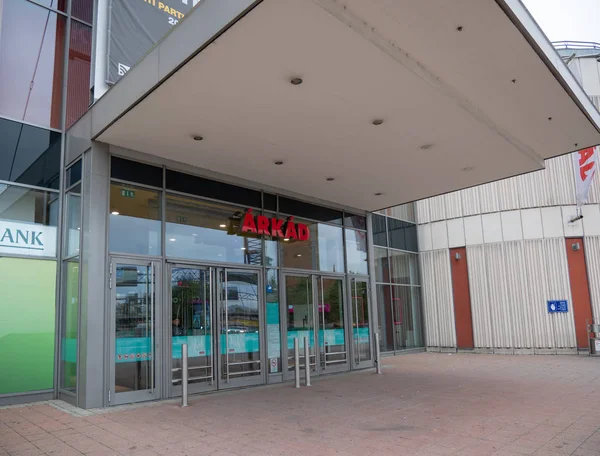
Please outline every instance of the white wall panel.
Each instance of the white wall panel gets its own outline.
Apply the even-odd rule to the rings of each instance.
[[[510,309],[507,302],[508,294],[506,283],[506,270],[503,252],[503,245],[499,243],[494,244],[487,244],[484,246],[485,258],[488,282],[490,311],[493,336],[493,343],[495,348],[512,348],[512,327],[510,323]]]
[[[596,205],[584,205],[582,208],[582,215],[585,217],[582,219],[584,232],[585,236],[596,236],[600,235],[600,206]]]
[[[552,314],[553,323],[555,331],[555,345],[561,348],[572,348],[576,347],[576,339],[569,279],[566,252],[566,246],[564,238],[562,239],[549,239],[544,241],[544,249],[546,256],[546,270],[548,274],[548,300],[555,300],[566,299],[569,303],[569,312]]]
[[[463,213],[464,217],[478,214],[481,212],[480,206],[479,187],[472,187],[460,191],[462,203]]]
[[[467,258],[472,317],[474,344],[475,348],[493,348],[493,334],[491,321],[487,272],[484,249],[483,245],[471,246],[466,248]]]
[[[495,212],[499,211],[500,205],[499,206],[498,186],[498,182],[493,182],[485,184],[479,186],[479,191],[481,207],[481,213],[488,213]]]
[[[446,219],[446,211],[445,200],[444,195],[440,195],[429,199],[430,205],[430,216],[432,222],[438,221]]]
[[[593,314],[594,318],[600,319],[600,237],[584,237],[584,244],[587,268]]]
[[[527,208],[551,205],[551,195],[549,189],[549,184],[546,175],[546,170],[542,170],[522,175],[517,177],[520,203],[521,208]]]
[[[482,216],[478,215],[464,218],[465,236],[465,245],[476,245],[483,244],[483,235],[482,220]]]
[[[565,237],[578,237],[583,236],[583,222],[581,219],[574,222],[570,221],[577,216],[576,206],[561,206],[562,213],[563,227]]]
[[[429,223],[431,220],[429,212],[430,204],[429,198],[415,202],[417,223],[421,224],[425,223]]]
[[[521,219],[521,215],[520,211],[517,210],[513,211],[500,212],[501,218],[502,231],[503,241],[509,241],[522,240],[523,238]]]
[[[575,204],[575,184],[573,170],[572,154],[565,155],[553,158],[545,162],[547,179],[549,179],[552,198],[551,205],[562,205]]]
[[[518,183],[518,179],[515,177],[504,179],[505,180],[498,181],[497,185],[499,197],[499,210],[503,211],[519,209]]]
[[[464,216],[463,215],[462,204],[462,200],[461,193],[458,191],[447,194],[443,196],[446,213],[446,218],[450,219]]]
[[[440,249],[444,249],[448,248],[448,242],[447,221],[442,221],[440,222],[436,222],[431,224],[432,241],[432,249],[435,250]]]
[[[432,241],[431,224],[425,224],[421,225],[417,225],[417,229],[418,247],[420,252],[432,250]]]
[[[526,300],[523,304],[528,307],[528,312],[531,322],[533,341],[533,348],[542,349],[555,348],[554,325],[550,315],[548,314],[546,303],[548,299],[548,275],[546,272],[547,266],[543,240],[532,240],[523,242],[526,261],[525,269],[526,291]]]
[[[540,239],[544,237],[543,230],[541,211],[538,207],[533,209],[525,209],[521,211],[521,215],[523,231],[523,239]]]
[[[546,207],[541,209],[544,237],[546,238],[563,237],[564,235],[562,217],[562,213],[560,207]]]
[[[516,348],[531,348],[533,344],[530,313],[531,305],[526,295],[525,258],[523,251],[523,242],[506,242],[503,244],[505,261],[505,272],[503,277],[506,282],[506,287],[507,293],[506,298],[505,307],[509,309],[508,316],[508,323],[511,327],[512,339],[512,346]]]
[[[502,239],[502,235],[501,218],[500,213],[494,213],[490,214],[486,214],[482,215],[483,235],[484,243],[488,243],[501,242],[503,238]]]
[[[433,265],[433,257],[432,252],[424,252],[419,255],[422,285],[423,311],[425,331],[425,345],[428,347],[440,347],[439,322],[436,300],[436,282],[435,271]]]
[[[448,238],[449,246],[450,248],[461,247],[465,246],[465,235],[464,218],[455,218],[447,221]]]
[[[440,342],[440,346],[445,347],[456,347],[456,339],[454,309],[451,281],[451,275],[449,255],[449,250],[431,251],[431,254],[433,263],[436,286],[435,285],[437,311],[439,320]]]
[[[600,68],[598,63],[595,58],[582,58],[578,59],[580,66],[582,78],[582,85],[587,94],[592,95],[600,95]]]

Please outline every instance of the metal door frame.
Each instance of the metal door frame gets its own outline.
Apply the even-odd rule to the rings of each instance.
[[[215,332],[217,336],[215,342],[216,370],[212,370],[216,376],[216,383],[219,390],[241,387],[259,385],[266,383],[268,361],[266,357],[267,354],[264,342],[266,329],[264,307],[265,303],[264,294],[263,275],[259,269],[251,268],[229,267],[214,267],[213,269],[215,276],[212,280],[214,285],[213,295],[215,308],[214,317],[216,319]],[[220,273],[223,272],[225,279],[225,306],[227,306],[227,276],[228,272],[249,273],[255,274],[257,278],[257,288],[259,332],[260,374],[248,377],[230,378],[226,380],[222,379],[221,375],[221,371],[223,364],[221,353],[222,349],[221,344],[221,334],[222,324],[220,312],[221,298],[219,293],[221,283]]]
[[[214,271],[215,267],[211,266],[188,263],[172,263],[168,262],[166,268],[166,296],[165,315],[164,319],[166,328],[169,328],[168,322],[172,319],[172,272],[174,268],[188,269],[192,269],[204,271],[208,275],[209,287],[209,301],[211,325],[211,351],[212,379],[210,382],[198,383],[192,383],[188,385],[188,392],[192,394],[213,391],[217,389],[217,385],[215,376],[216,362],[216,352],[215,333],[216,329],[215,320]],[[172,352],[173,348],[172,341],[172,331],[165,330],[166,339],[164,344],[165,350],[166,384],[166,392],[168,397],[174,397],[181,396],[182,392],[181,383],[175,384],[173,382]]]
[[[295,372],[289,370],[288,345],[287,305],[286,277],[298,277],[307,278],[311,281],[312,289],[311,297],[312,301],[313,317],[313,345],[315,348],[315,362],[314,369],[311,369],[311,375],[321,375],[330,373],[343,372],[350,370],[351,366],[350,358],[350,337],[348,312],[346,278],[345,274],[326,273],[286,270],[280,270],[280,312],[281,316],[280,320],[282,344],[282,369],[284,377],[284,381],[293,380],[295,377]],[[342,285],[341,290],[341,298],[343,299],[344,321],[344,333],[346,348],[346,363],[340,363],[332,369],[323,369],[320,365],[320,357],[319,332],[321,325],[318,319],[318,290],[317,288],[318,278],[340,280]],[[302,348],[300,355],[301,363],[301,370],[303,365],[304,353]]]
[[[127,403],[161,399],[162,381],[162,335],[162,307],[159,300],[162,299],[161,286],[162,278],[161,269],[162,263],[154,259],[146,260],[124,256],[109,256],[109,275],[110,285],[109,312],[110,318],[109,329],[109,351],[108,355],[109,371],[109,386],[107,402],[112,406]],[[142,266],[151,268],[153,279],[151,283],[151,310],[153,322],[151,336],[153,349],[152,384],[153,388],[143,390],[117,393],[115,389],[116,383],[115,373],[116,357],[116,264],[123,265]]]
[[[352,339],[351,356],[351,367],[353,370],[358,369],[370,368],[375,366],[374,357],[374,329],[373,312],[371,296],[371,286],[369,276],[363,275],[348,275],[347,285],[349,306],[352,306],[353,294],[352,284],[356,282],[364,282],[367,287],[367,306],[369,313],[369,346],[370,360],[357,361],[355,351],[356,349],[353,330],[352,332],[354,321],[353,322],[354,308],[350,309],[350,327],[351,331],[350,338]]]
[[[329,274],[318,274],[313,274],[313,285],[314,299],[313,303],[315,307],[315,318],[318,320],[318,301],[319,291],[323,292],[322,287],[322,280],[327,279],[341,281],[340,293],[340,297],[343,301],[343,318],[344,328],[345,362],[337,362],[333,364],[328,368],[326,358],[324,358],[325,364],[325,368],[319,364],[318,375],[330,373],[342,372],[350,370],[351,361],[350,360],[351,353],[350,349],[351,341],[351,333],[348,322],[349,311],[349,306],[347,296],[346,276],[341,276]],[[321,330],[325,331],[325,327],[321,328],[321,321],[319,321],[315,332],[317,340],[320,344],[319,336]],[[321,291],[318,287],[319,279],[321,279]],[[325,340],[322,348],[325,350]],[[323,310],[323,318],[324,316],[324,308]],[[321,347],[319,346],[319,352]]]

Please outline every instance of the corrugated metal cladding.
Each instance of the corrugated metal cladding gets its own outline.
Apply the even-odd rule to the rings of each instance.
[[[416,220],[418,224],[430,223],[431,219],[429,213],[429,209],[430,203],[429,198],[425,200],[417,201],[415,204]]]
[[[584,238],[584,245],[590,291],[592,306],[592,312],[595,319],[600,319],[600,241],[600,237],[596,236],[589,236]]]
[[[421,267],[423,286],[423,303],[426,326],[426,347],[456,347],[456,339],[453,301],[451,283],[451,275],[448,250],[437,250],[419,254]]]
[[[492,349],[496,351],[522,349],[531,350],[576,349],[576,339],[564,238],[554,238],[507,242],[473,246],[467,247],[467,258],[475,349]],[[453,306],[451,294],[441,302],[439,296],[430,299],[425,320],[427,333],[452,326],[446,319],[451,317]],[[441,271],[443,258],[449,258],[449,249],[422,253],[421,257],[426,256],[423,272],[425,294],[430,286],[440,286],[439,278],[447,272]],[[547,313],[547,300],[568,299],[570,308],[568,313],[552,314]],[[600,236],[586,243],[589,259],[594,252],[595,270],[600,275]],[[600,287],[593,291],[596,309],[600,311]],[[437,340],[428,341],[428,346],[433,346]],[[449,306],[445,299],[451,300]],[[431,277],[432,270],[436,277]]]
[[[419,213],[429,211],[430,215],[419,219],[418,223],[427,223],[440,220],[487,213],[529,208],[550,206],[571,205],[575,204],[575,186],[573,161],[571,153],[545,161],[545,170],[530,173],[490,183],[417,202],[417,209]],[[600,179],[596,178],[592,184],[592,188],[590,192],[589,203],[600,203]]]

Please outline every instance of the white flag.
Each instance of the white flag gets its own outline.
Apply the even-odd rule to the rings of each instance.
[[[596,146],[580,150],[580,151],[573,153],[576,187],[576,194],[577,206],[580,207],[587,201],[592,179],[596,171],[600,146]]]

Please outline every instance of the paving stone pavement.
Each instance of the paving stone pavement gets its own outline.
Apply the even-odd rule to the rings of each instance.
[[[571,455],[585,456],[600,455],[600,359],[580,356],[520,356],[420,353],[384,359],[382,376],[372,370],[314,378],[312,387],[296,389],[291,384],[277,385],[190,397],[190,407],[182,409],[174,399],[149,405],[76,413],[64,411],[57,401],[0,408],[0,455],[153,455],[191,456],[202,455],[450,455]]]

